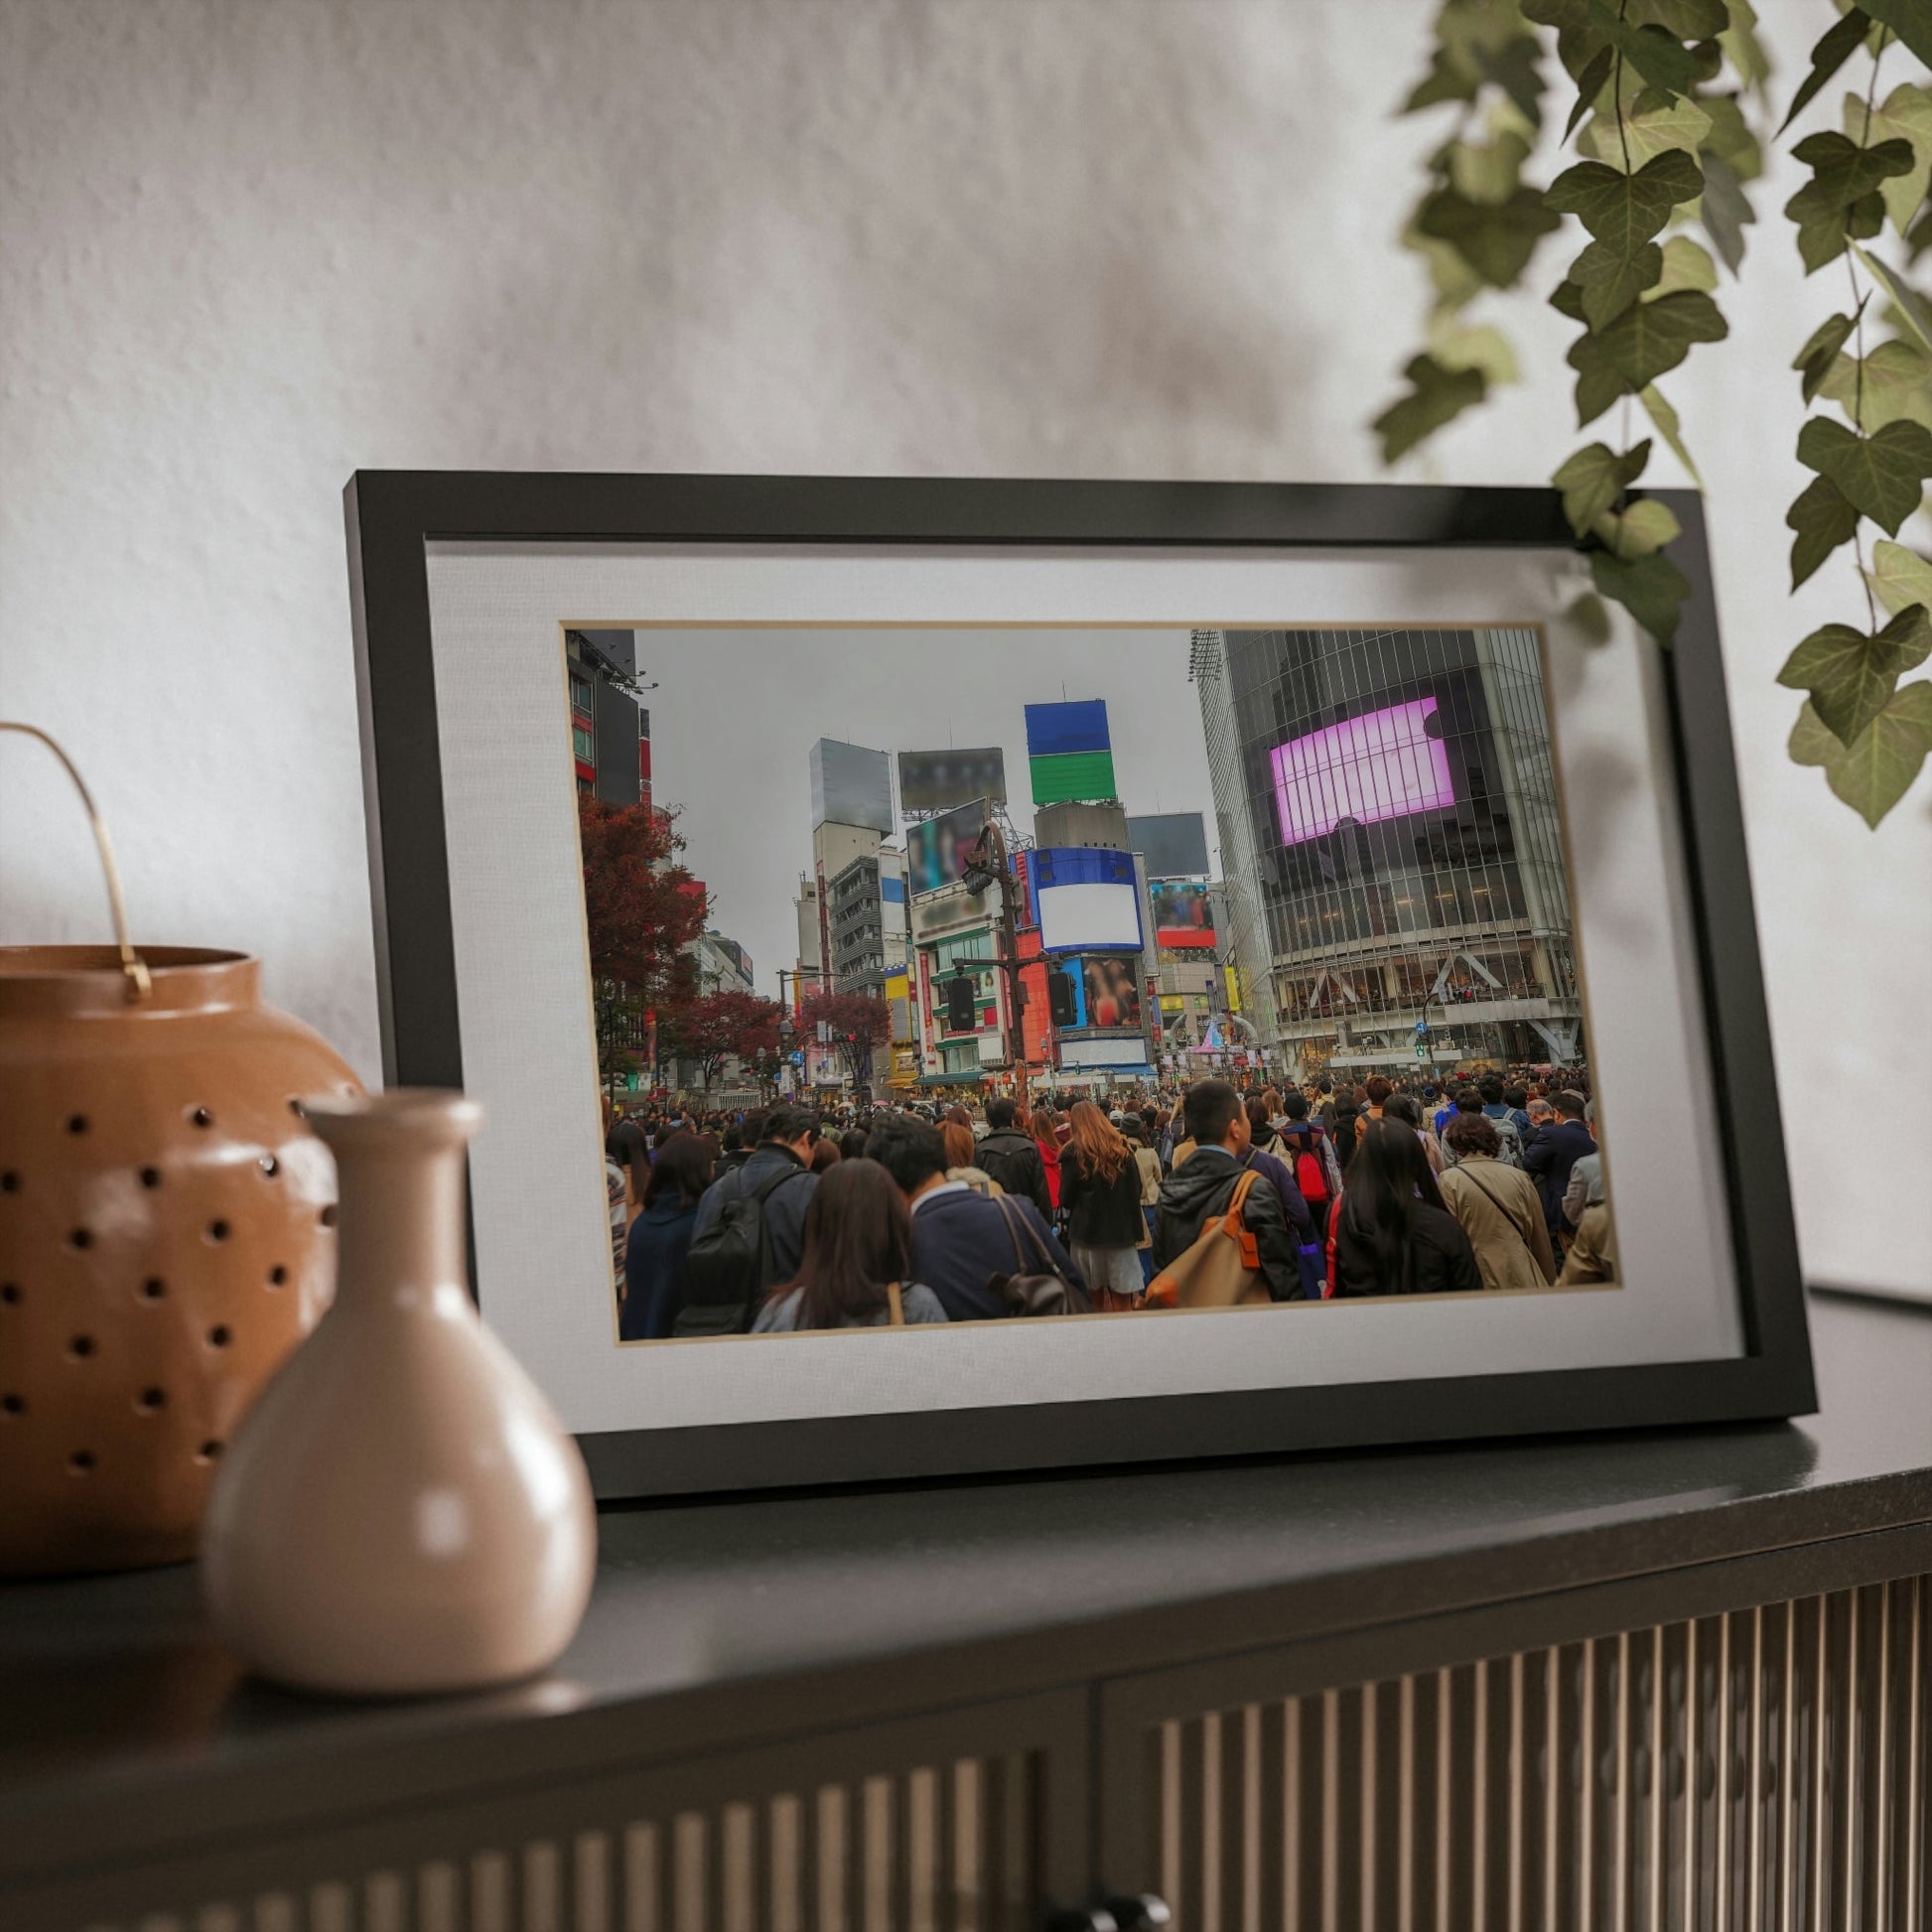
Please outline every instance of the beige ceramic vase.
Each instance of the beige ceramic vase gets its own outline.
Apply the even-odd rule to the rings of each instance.
[[[443,1692],[516,1679],[550,1665],[573,1636],[591,1592],[596,1547],[595,1511],[581,1455],[523,1370],[482,1322],[465,1284],[465,1146],[482,1121],[481,1105],[453,1092],[405,1089],[309,1103],[309,1124],[335,1154],[341,1195],[336,1303],[245,1418],[220,1465],[203,1537],[204,1592],[219,1633],[261,1674],[302,1689],[351,1696]]]

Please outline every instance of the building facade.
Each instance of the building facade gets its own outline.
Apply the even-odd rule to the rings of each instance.
[[[1279,1048],[1289,1073],[1447,1070],[1459,1063],[1573,1062],[1584,1049],[1581,995],[1538,634],[1527,627],[1195,631],[1192,654],[1221,842],[1227,950],[1257,1037]]]
[[[634,631],[627,629],[569,629],[565,633],[565,652],[574,761],[579,791],[591,793],[610,806],[633,806],[651,803],[649,714],[633,694],[637,672]]]
[[[906,951],[906,897],[902,855],[893,848],[884,847],[854,859],[827,884],[832,985],[841,994],[857,993],[885,998],[888,979],[903,973]]]

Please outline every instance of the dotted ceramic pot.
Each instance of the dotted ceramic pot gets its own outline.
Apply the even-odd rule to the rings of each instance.
[[[260,1002],[260,962],[241,953],[146,948],[152,995],[135,1002],[114,947],[0,947],[0,1573],[93,1572],[190,1558],[219,1457],[252,1399],[321,1314],[334,1284],[334,1166],[302,1114],[302,1096],[359,1091],[352,1069],[313,1031]]]

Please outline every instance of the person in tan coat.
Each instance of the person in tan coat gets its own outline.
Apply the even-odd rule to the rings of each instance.
[[[1468,1236],[1485,1289],[1547,1288],[1556,1280],[1558,1271],[1539,1192],[1531,1176],[1497,1159],[1502,1142],[1493,1122],[1481,1113],[1458,1113],[1446,1124],[1444,1139],[1457,1163],[1438,1177],[1443,1199]]]

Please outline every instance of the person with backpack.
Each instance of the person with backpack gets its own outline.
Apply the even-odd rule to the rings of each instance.
[[[1499,1160],[1513,1168],[1521,1168],[1522,1138],[1507,1100],[1501,1078],[1492,1073],[1482,1076],[1477,1087],[1482,1113],[1496,1127],[1500,1145]]]
[[[685,1265],[684,1303],[672,1330],[680,1338],[748,1332],[769,1287],[795,1278],[802,1255],[804,1217],[820,1178],[809,1166],[817,1136],[816,1120],[809,1109],[782,1103],[766,1114],[760,1141],[743,1167],[725,1173],[706,1191],[700,1204]]]
[[[1342,1188],[1339,1162],[1320,1124],[1310,1116],[1310,1102],[1300,1090],[1290,1090],[1283,1098],[1286,1120],[1277,1140],[1310,1214],[1314,1238],[1326,1238],[1329,1207]]]
[[[1053,1210],[1042,1154],[1032,1136],[1020,1128],[1016,1104],[1011,1098],[999,1097],[987,1102],[986,1117],[989,1132],[977,1145],[977,1166],[1006,1192],[1031,1199],[1043,1217],[1050,1217]]]
[[[805,1212],[802,1255],[795,1278],[775,1288],[760,1309],[753,1325],[755,1334],[860,1327],[932,1324],[947,1321],[947,1313],[932,1290],[913,1279],[911,1228],[906,1203],[889,1173],[877,1163],[862,1157],[841,1160],[825,1173]]]
[[[1444,1201],[1418,1136],[1402,1122],[1386,1119],[1365,1125],[1356,1156],[1347,1169],[1344,1191],[1331,1216],[1330,1255],[1337,1298],[1365,1298],[1437,1292],[1480,1292],[1483,1282],[1467,1235]]]
[[[1264,1173],[1244,1166],[1250,1143],[1250,1125],[1240,1096],[1229,1082],[1211,1078],[1191,1086],[1184,1100],[1184,1126],[1194,1151],[1163,1182],[1153,1230],[1153,1256],[1157,1275],[1178,1261],[1241,1196],[1241,1227],[1253,1247],[1256,1285],[1272,1303],[1302,1300],[1304,1288],[1296,1240],[1276,1186]]]
[[[629,1227],[624,1262],[625,1294],[620,1310],[620,1337],[622,1341],[663,1339],[671,1334],[683,1301],[685,1265],[701,1199],[713,1180],[715,1163],[709,1139],[687,1134],[668,1141],[648,1174],[641,1212]]]
[[[1024,1195],[989,1196],[949,1177],[940,1130],[908,1115],[876,1117],[865,1158],[883,1166],[904,1197],[911,1217],[912,1273],[934,1293],[950,1320],[1004,1319],[1021,1312],[996,1283],[1015,1276],[1058,1275],[1084,1310],[1087,1304],[1083,1277],[1033,1202]]]
[[[1460,1113],[1449,1124],[1449,1145],[1456,1163],[1439,1178],[1441,1197],[1466,1233],[1485,1289],[1548,1288],[1558,1271],[1536,1182],[1519,1169],[1500,1160],[1501,1141],[1496,1124],[1486,1113]]]

